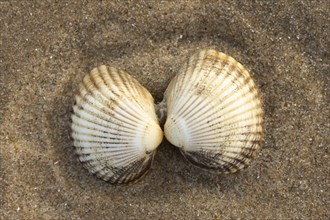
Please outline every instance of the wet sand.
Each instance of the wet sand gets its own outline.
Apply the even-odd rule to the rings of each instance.
[[[140,1],[61,1],[57,3],[47,3],[43,1],[0,1],[0,214],[0,219],[236,219],[330,219],[330,160],[329,156],[330,128],[329,13],[328,1],[283,1],[263,1]],[[262,94],[265,113],[265,141],[258,157],[247,169],[232,175],[218,175],[197,170],[186,162],[175,147],[164,141],[159,149],[151,172],[140,182],[126,186],[113,186],[88,173],[76,159],[70,136],[70,116],[80,80],[95,66],[106,64],[121,68],[129,72],[152,93],[156,101],[160,101],[169,81],[178,71],[182,63],[194,53],[205,48],[213,48],[232,56],[243,64],[251,73]]]

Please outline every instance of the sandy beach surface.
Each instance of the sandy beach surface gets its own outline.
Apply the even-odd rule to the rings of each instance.
[[[258,1],[147,1],[13,1],[0,1],[0,219],[241,219],[330,219],[330,159],[329,155],[330,135],[330,82],[329,55],[330,41],[329,0]],[[262,149],[257,158],[248,168],[230,176],[209,173],[196,169],[185,161],[178,149],[164,140],[157,153],[151,172],[140,182],[126,186],[113,186],[97,178],[84,169],[75,155],[70,133],[70,116],[79,84],[85,74],[98,65],[105,64],[121,68],[127,71],[149,90],[157,102],[161,101],[166,87],[183,63],[194,53],[204,48],[213,48],[232,56],[243,64],[250,72],[262,95],[265,113],[265,139]]]

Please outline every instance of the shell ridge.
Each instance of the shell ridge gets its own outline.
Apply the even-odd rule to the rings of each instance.
[[[151,99],[153,100],[153,98],[147,90],[136,80],[130,76],[129,75],[129,74],[122,70],[117,71],[121,74],[117,74],[118,79],[126,86],[123,87],[125,90],[125,94],[126,94],[133,97],[131,101],[135,103],[141,110],[145,110],[145,105],[146,103],[137,102],[136,100],[139,98],[142,98],[142,100]],[[137,86],[138,84],[138,88]]]
[[[115,137],[116,134],[117,139],[121,137],[122,139],[123,137],[132,139],[134,136],[134,139],[137,135],[141,135],[144,133],[145,129],[146,128],[141,128],[140,130],[132,131],[133,130],[121,129],[124,127],[119,128],[119,127],[114,130],[113,126],[112,128],[108,127],[104,127],[102,130],[104,134],[110,134],[105,136],[110,137]],[[73,129],[74,133],[80,133],[75,128],[74,126]],[[79,123],[78,122],[74,122],[75,125],[84,126]],[[99,126],[98,129],[101,129]],[[93,129],[88,129],[91,130],[93,131]],[[93,135],[96,136],[97,138],[97,135]],[[122,134],[125,133],[125,135]],[[145,127],[147,127],[146,125]]]
[[[138,181],[141,178],[145,175],[146,175],[150,168],[152,164],[153,160],[153,156],[151,156],[149,157],[142,161],[142,160],[133,164],[120,175],[117,179],[117,183],[123,183],[128,182],[132,180],[136,180],[134,182]]]
[[[249,118],[245,120],[238,119],[235,121],[233,121],[229,124],[232,124],[230,127],[227,122],[227,124],[222,124],[223,127],[228,127],[225,129],[219,129],[218,131],[223,133],[225,132],[232,131],[236,129],[245,129],[256,130],[260,127],[261,129],[261,125],[262,123],[255,121],[257,120],[257,116],[256,118]],[[196,128],[191,130],[191,134],[193,135],[197,135],[197,133],[199,133],[203,132],[201,135],[209,133],[210,130],[215,130],[213,129],[206,129],[205,130],[206,126],[204,127],[199,127],[201,128],[196,127]],[[221,123],[217,123],[213,122],[215,123],[209,126],[215,126]],[[250,124],[241,124],[244,122],[248,122]],[[257,122],[257,126],[256,124]]]
[[[210,160],[206,158],[203,158],[203,155],[193,155],[190,153],[191,154],[186,153],[188,154],[184,154],[184,155],[186,158],[188,160],[194,165],[201,168],[213,169],[220,170],[225,173],[231,173],[235,172],[240,168],[232,162],[223,163],[225,162],[220,160],[218,161],[208,161]]]
[[[133,124],[128,124],[131,126],[127,126],[122,123],[124,122],[112,122],[103,118],[97,117],[97,116],[86,109],[80,111],[78,110],[73,111],[81,118],[84,120],[87,120],[93,123],[101,125],[108,128],[115,128],[120,127],[131,132],[135,132],[136,130],[136,126],[135,128]],[[92,120],[94,121],[91,121]]]
[[[224,62],[222,67],[220,73],[216,74],[214,74],[214,77],[224,76],[223,80],[218,83],[217,84],[213,89],[212,91],[211,91],[207,94],[205,94],[205,88],[203,92],[203,90],[199,90],[201,92],[199,92],[202,96],[203,97],[208,100],[205,105],[204,105],[199,108],[192,108],[193,110],[189,112],[190,111],[186,111],[191,114],[186,115],[186,117],[193,115],[196,117],[199,117],[198,113],[201,113],[201,109],[203,109],[207,107],[209,103],[210,103],[215,99],[217,98],[217,94],[215,94],[215,92],[222,84],[228,75],[226,75],[220,74],[225,71],[226,68],[229,68],[230,64],[231,63],[225,62]],[[210,82],[210,84],[214,83],[214,81],[212,77],[212,82]],[[191,96],[194,96],[194,94],[195,93],[191,92]],[[214,61],[214,66],[216,64],[216,60],[212,60]],[[199,88],[196,88],[195,91],[196,92],[198,91]],[[217,69],[216,67],[212,66],[214,68],[212,69]],[[187,109],[190,110],[191,108]],[[210,73],[210,72],[211,71],[207,72]],[[221,77],[220,80],[222,79]],[[196,93],[195,95],[196,98]]]
[[[122,91],[128,96],[131,97],[130,102],[134,103],[140,110],[145,111],[149,111],[148,108],[153,108],[153,102],[153,98],[149,92],[149,91],[144,88],[137,80],[132,77],[126,72],[122,70],[119,70],[115,69],[110,72],[117,72],[114,76],[114,81],[119,80],[117,81],[125,85],[121,87]],[[140,98],[143,100],[148,100],[146,99],[152,100],[151,102],[141,102],[135,101]]]
[[[214,74],[214,78],[215,77],[219,78],[219,82],[218,82],[212,78],[209,84],[204,87],[206,87],[211,86],[209,85],[215,84],[212,90],[207,93],[205,92],[208,90],[204,89],[205,90],[201,91],[201,95],[206,99],[207,99],[206,104],[202,106],[202,110],[217,99],[220,99],[221,95],[224,90],[225,92],[227,88],[222,88],[224,83],[230,76],[231,75],[227,74],[228,69],[232,68],[232,64],[228,62],[223,62],[225,63],[219,63],[220,66],[221,64],[221,68],[218,68],[214,67],[214,69],[219,69],[219,73]],[[200,107],[199,109],[196,108],[189,112],[191,113],[186,117],[193,115],[197,115],[194,113],[202,111]],[[223,100],[219,102],[220,104]]]
[[[110,152],[101,152],[93,153],[93,155],[91,156],[87,154],[84,158],[84,161],[94,160],[96,159],[100,162],[102,161],[100,160],[105,160],[109,163],[111,162],[111,164],[117,164],[118,166],[118,160],[120,159],[126,161],[137,156],[131,153],[135,153],[133,152],[123,152],[119,154],[114,152],[108,151]],[[111,157],[112,158],[110,162],[110,160],[107,160]],[[78,153],[82,153],[85,151],[82,151]]]
[[[127,152],[131,152],[134,151],[130,148],[123,148],[125,149],[119,148],[121,149],[106,148],[98,146],[99,147],[83,148],[85,147],[79,148],[79,153],[82,154],[88,154],[92,153],[99,154],[107,152],[118,153],[122,152],[121,151]]]
[[[105,132],[112,133],[110,132],[115,132],[115,134],[119,132],[123,132],[131,134],[135,134],[135,131],[129,130],[124,128],[124,129],[114,125],[115,124],[111,124],[112,126],[110,127],[109,128],[107,124],[98,123],[100,124],[95,123],[95,121],[90,121],[87,119],[80,117],[80,114],[77,112],[75,113],[79,116],[78,118],[75,114],[74,118],[73,116],[74,122],[77,125],[86,127],[87,126],[91,126],[87,128],[90,128],[95,127],[95,129],[99,129]]]
[[[262,130],[262,123],[259,122],[259,124],[255,124],[255,121],[252,122],[254,123],[245,124],[243,125],[239,124],[235,124],[235,126],[229,126],[229,128],[224,129],[222,128],[218,129],[219,133],[225,134],[227,133],[231,133],[239,128],[243,127],[248,130],[253,130],[255,129],[257,133],[262,132],[259,130]],[[209,132],[208,130],[204,130],[203,132],[196,131],[192,131],[191,133],[194,137],[195,138],[204,137]],[[254,132],[250,132],[248,133],[252,133]],[[240,134],[242,133],[241,131]]]
[[[207,140],[203,139],[192,139],[192,141],[190,142],[195,143],[201,145],[205,144],[206,145],[210,144],[215,145],[223,145],[223,143],[226,143],[231,146],[237,146],[234,144],[240,145],[241,147],[242,143],[246,143],[246,144],[254,142],[253,138],[251,141],[251,136],[252,138],[255,134],[255,133],[247,133],[247,135],[250,135],[243,138],[242,139],[242,135],[244,137],[242,134],[236,136],[240,137],[240,139],[234,139],[235,136],[231,135],[229,136],[228,134],[228,137],[231,137],[231,139],[219,140],[219,137],[217,137],[211,138]],[[222,135],[221,138],[224,138]],[[251,134],[252,134],[254,135],[252,136]]]
[[[112,119],[114,119],[112,118],[118,119],[118,123],[117,121],[116,124],[120,124],[119,121],[122,122],[123,122],[133,125],[131,126],[135,126],[134,124],[130,124],[132,123],[131,121],[138,123],[141,121],[143,121],[144,118],[138,118],[135,113],[133,117],[129,112],[123,111],[119,111],[122,109],[120,108],[119,110],[113,109],[112,110],[106,107],[105,105],[106,112],[110,114]],[[99,111],[100,111],[104,114],[101,115],[108,115],[101,110],[103,109],[99,109]],[[91,102],[86,103],[89,104],[92,106],[92,104]],[[106,121],[110,121],[109,120],[103,117]],[[95,107],[97,106],[93,106],[94,108],[98,109],[98,108]],[[146,115],[143,116],[146,117]],[[128,119],[130,120],[125,120]]]
[[[94,164],[101,164],[103,163],[113,166],[121,167],[119,166],[125,166],[142,157],[132,153],[128,153],[119,155],[113,154],[111,151],[110,153],[106,153],[89,155],[85,155],[85,156],[83,159],[84,162],[91,161],[95,161],[96,158],[97,162],[99,162]]]
[[[109,90],[108,86],[107,86],[102,77],[102,80],[96,77],[96,76],[101,77],[98,71],[95,71],[94,76],[94,78],[92,77],[90,88],[92,85],[94,89],[91,89],[87,87],[87,91],[89,91],[94,96],[96,100],[100,99],[100,98],[105,101],[103,102],[108,104],[105,106],[112,107],[107,105],[110,103],[114,103],[114,106],[117,106],[124,111],[126,111],[138,119],[143,118],[144,114],[142,113],[143,109],[138,108],[134,108],[135,112],[130,110],[134,109],[129,107],[135,102],[132,102],[132,98],[131,100],[127,100],[124,102],[117,102],[120,97],[120,90],[119,88],[116,94],[115,89],[117,87],[112,87],[112,90]],[[138,110],[136,109],[140,110],[142,111],[136,111]],[[98,82],[94,81],[97,80]],[[111,102],[108,101],[110,100]]]
[[[259,106],[249,106],[251,107],[247,109],[243,109],[239,107],[225,111],[220,111],[212,112],[208,114],[204,114],[210,117],[210,115],[215,115],[216,112],[218,116],[219,115],[224,115],[229,114],[226,118],[222,117],[217,117],[217,119],[213,120],[211,121],[213,122],[205,123],[204,125],[200,125],[208,118],[205,116],[203,116],[198,123],[193,124],[192,129],[193,132],[196,129],[200,130],[207,127],[211,127],[217,124],[221,124],[223,126],[227,125],[228,120],[231,124],[236,123],[240,121],[244,121],[251,118],[251,113]],[[260,110],[256,116],[256,118],[261,114],[262,116],[262,113],[261,108]],[[237,118],[239,119],[235,121],[229,121],[233,119],[238,119]],[[187,122],[190,123],[190,121]]]
[[[117,111],[115,111],[115,109],[109,111],[108,108],[104,108],[104,110],[100,109],[96,102],[92,103],[89,101],[84,100],[79,98],[77,98],[78,106],[82,106],[84,111],[88,112],[91,116],[96,117],[103,120],[107,122],[110,122],[109,118],[117,120],[112,123],[119,125],[124,122],[133,126],[135,126],[135,125],[131,123],[135,122],[139,122],[137,120],[125,112]]]
[[[72,130],[76,133],[80,134],[89,135],[97,137],[103,137],[107,138],[114,139],[118,138],[118,131],[114,132],[105,131],[101,131],[97,129],[92,129],[75,123],[73,124],[72,125]],[[126,132],[128,133],[124,136],[131,138],[135,136],[135,134],[134,133],[130,133]]]
[[[190,76],[191,74],[190,79],[193,78],[194,80],[188,83],[187,81],[187,84],[191,86],[186,86],[185,90],[182,90],[181,95],[181,96],[177,102],[178,103],[185,103],[174,113],[177,115],[181,115],[183,110],[183,112],[189,111],[190,108],[191,110],[191,102],[195,102],[196,96],[194,95],[194,91],[198,91],[203,84],[207,79],[207,76],[198,74],[197,73],[203,69],[204,64],[205,66],[206,60],[195,60],[194,68],[191,71]],[[209,69],[211,69],[214,67],[211,65],[209,65],[207,70],[210,71]],[[189,75],[188,72],[184,75]],[[184,94],[188,94],[185,97]],[[199,66],[199,69],[196,68]]]
[[[205,137],[205,135],[201,135],[197,137],[194,136],[191,140],[192,140],[192,142],[204,141],[211,140],[215,140],[219,138],[227,138],[231,137],[242,138],[248,135],[258,135],[256,134],[262,135],[262,133],[261,131],[257,132],[247,132],[249,131],[238,133],[237,135],[236,132],[234,137],[233,134],[234,133],[226,133],[221,131],[221,132],[214,133]],[[245,140],[247,139],[231,139],[231,141],[240,141]]]
[[[200,59],[198,59],[198,56],[192,56],[194,57],[190,58],[187,64],[187,68],[185,71],[187,74],[180,78],[180,73],[177,78],[175,78],[177,87],[176,96],[175,103],[187,103],[182,100],[186,98],[185,97],[184,95],[187,91],[191,90],[192,86],[197,82],[200,76],[195,73],[198,73],[197,68],[201,69],[203,65],[199,63],[204,61]],[[175,114],[179,114],[180,109],[175,108],[173,109],[168,109],[169,112]],[[186,88],[182,89],[182,85],[186,85]],[[193,79],[193,81],[190,80]],[[200,64],[199,66],[197,65]]]

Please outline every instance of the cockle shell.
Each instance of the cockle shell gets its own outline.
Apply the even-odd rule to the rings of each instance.
[[[186,158],[195,165],[199,167],[229,173],[235,172],[247,166],[258,152],[262,136],[263,112],[261,103],[259,93],[248,71],[239,63],[233,58],[222,53],[212,50],[203,50],[190,58],[188,62],[184,65],[178,75],[176,75],[170,83],[165,93],[165,100],[167,108],[167,117],[164,128],[166,137],[169,142],[178,147]]]
[[[163,133],[159,125],[154,106],[154,101],[150,93],[136,80],[127,73],[121,70],[111,67],[101,66],[92,70],[90,74],[86,75],[81,83],[79,93],[76,97],[76,103],[74,107],[74,113],[72,116],[72,135],[74,143],[79,159],[90,172],[95,174],[100,178],[114,184],[125,183],[136,180],[143,176],[150,169],[157,146],[161,143],[163,137]]]

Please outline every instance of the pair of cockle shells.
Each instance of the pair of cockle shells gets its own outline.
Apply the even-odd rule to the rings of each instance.
[[[101,66],[92,70],[84,79],[77,96],[72,117],[72,135],[77,154],[84,167],[102,179],[114,184],[125,183],[137,180],[146,174],[152,164],[156,149],[162,141],[163,135],[156,112],[160,115],[167,114],[164,129],[165,138],[172,144],[178,147],[187,160],[198,167],[228,173],[233,173],[247,166],[258,152],[262,138],[263,111],[258,91],[247,70],[233,58],[214,50],[204,50],[191,57],[170,83],[164,95],[164,100],[155,107],[153,98],[149,92],[136,80],[124,71],[111,67]]]

